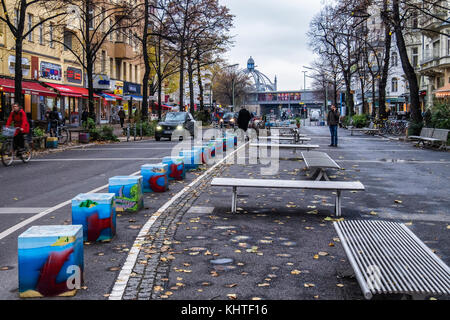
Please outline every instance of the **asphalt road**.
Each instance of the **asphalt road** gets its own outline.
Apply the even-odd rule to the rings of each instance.
[[[83,147],[37,156],[27,165],[17,161],[10,167],[0,167],[0,179],[1,183],[0,204],[0,299],[18,299],[17,237],[32,225],[46,225],[71,224],[71,209],[70,200],[79,193],[95,192],[107,192],[108,178],[117,175],[129,175],[140,170],[142,164],[160,162],[164,156],[170,156],[172,150],[179,142],[144,140],[145,141],[127,142]],[[85,286],[77,294],[75,299],[106,299],[103,295],[109,293],[131,246],[138,232],[150,215],[186,184],[196,176],[189,175],[184,182],[171,182],[169,192],[162,194],[145,194],[145,209],[138,214],[125,213],[117,217],[117,235],[111,243],[84,245],[85,267]],[[55,209],[50,213],[23,226],[19,225],[49,208]]]

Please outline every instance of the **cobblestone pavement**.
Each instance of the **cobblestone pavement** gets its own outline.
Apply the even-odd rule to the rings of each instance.
[[[231,188],[210,187],[212,177],[308,179],[310,174],[304,170],[304,164],[289,151],[281,151],[280,169],[277,174],[269,177],[260,175],[262,164],[224,164],[217,167],[193,189],[174,202],[153,224],[140,251],[122,299],[149,299],[250,300],[271,299],[276,300],[363,299],[360,288],[350,271],[350,266],[332,224],[337,219],[334,215],[334,196],[332,192],[265,189],[238,189],[238,215],[230,214]],[[448,189],[441,184],[448,176],[450,158],[448,153],[416,149],[409,144],[376,137],[350,137],[346,131],[340,130],[340,148],[327,148],[329,138],[326,127],[310,127],[305,130],[313,139],[311,143],[319,143],[322,151],[329,153],[344,169],[330,172],[331,180],[360,180],[366,187],[366,192],[345,192],[343,199],[343,218],[382,219],[403,222],[448,264],[450,256],[448,233],[450,223]]]

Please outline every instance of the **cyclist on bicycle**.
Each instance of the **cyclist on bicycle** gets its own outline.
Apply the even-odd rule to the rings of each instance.
[[[30,127],[26,114],[23,109],[18,105],[20,104],[15,103],[7,121],[6,126],[11,126],[14,122],[14,127],[18,128],[15,133],[13,141],[14,148],[17,152],[18,156],[22,152],[25,146],[24,143],[24,135],[29,133]]]

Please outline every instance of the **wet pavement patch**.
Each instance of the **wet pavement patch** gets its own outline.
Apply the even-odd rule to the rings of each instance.
[[[230,258],[222,258],[220,259],[210,260],[210,263],[217,265],[220,265],[232,263],[234,260]]]

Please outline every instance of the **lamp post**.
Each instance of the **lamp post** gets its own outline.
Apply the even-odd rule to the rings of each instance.
[[[325,85],[325,105],[323,110],[321,107],[321,115],[323,118],[324,114],[324,110],[327,111],[328,107],[328,78],[327,80],[328,73],[323,71],[318,70],[307,66],[303,66],[303,68],[312,70],[324,75]]]
[[[306,90],[306,73],[309,71],[302,71],[304,74],[304,90]]]

